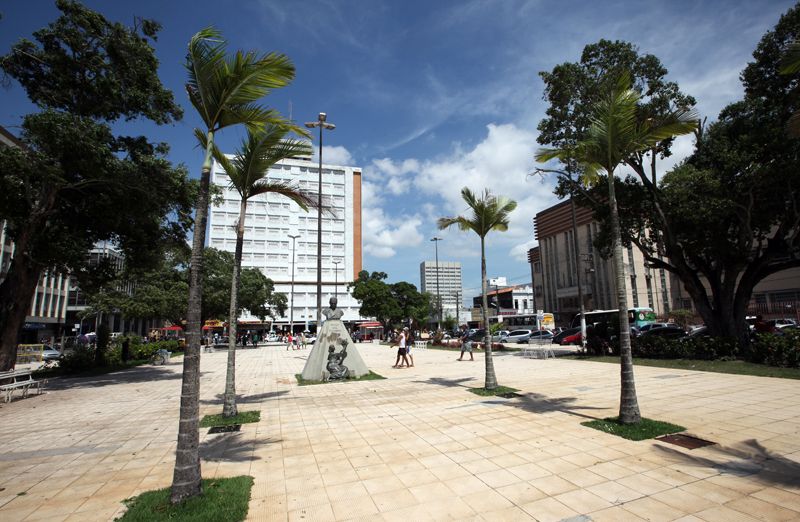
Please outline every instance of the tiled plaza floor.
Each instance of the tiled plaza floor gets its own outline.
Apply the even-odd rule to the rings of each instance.
[[[301,371],[307,353],[274,346],[237,351],[240,410],[260,409],[260,423],[243,425],[241,433],[211,435],[201,432],[204,477],[250,474],[255,478],[248,520],[399,520],[571,520],[575,521],[670,520],[700,521],[800,520],[800,381],[636,367],[636,383],[642,415],[686,426],[690,433],[718,444],[692,451],[657,441],[631,442],[581,426],[584,420],[616,415],[620,379],[616,365],[578,361],[525,359],[511,354],[495,355],[498,382],[521,389],[522,398],[478,398],[464,388],[483,385],[483,354],[476,354],[476,362],[456,362],[457,353],[436,350],[416,351],[414,369],[392,369],[393,349],[363,343],[359,348],[368,365],[387,380],[298,387],[293,376]],[[111,520],[122,511],[121,500],[146,490],[170,486],[177,427],[181,358],[164,367],[145,367],[94,378],[51,381],[46,394],[0,405],[0,520]],[[222,352],[202,355],[201,414],[220,413],[226,354]]]

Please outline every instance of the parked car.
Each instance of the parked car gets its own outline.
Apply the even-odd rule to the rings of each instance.
[[[641,335],[648,331],[652,329],[670,327],[676,327],[675,323],[649,323],[639,327],[639,334]]]
[[[527,329],[521,329],[512,331],[508,334],[506,342],[511,343],[527,343],[531,336],[532,331]]]
[[[686,336],[686,332],[681,328],[677,326],[659,326],[661,327],[650,328],[640,334],[640,339],[655,337],[659,337],[673,339],[678,339]]]
[[[575,328],[563,329],[560,333],[555,334],[551,342],[554,344],[569,344],[561,342],[567,337],[573,336],[577,333],[579,336],[582,328],[576,326]]]
[[[708,327],[703,325],[698,327],[693,328],[689,333],[684,336],[679,338],[679,340],[683,341],[695,339],[705,337],[710,337],[711,335]]]
[[[495,333],[492,337],[492,341],[495,342],[507,342],[507,338],[510,332],[507,330],[499,330],[499,331]]]
[[[797,325],[794,319],[786,318],[781,319],[777,319],[767,320],[767,324],[780,330],[787,327],[793,327]]]
[[[474,331],[471,330],[468,336],[468,340],[475,342],[481,342],[485,341],[485,337],[486,333],[485,329],[474,329]]]
[[[560,344],[563,345],[582,345],[582,334],[579,326],[576,332],[568,334],[561,339]]]
[[[51,346],[45,345],[43,350],[42,359],[44,361],[49,361],[58,360],[63,356],[60,352]]]
[[[554,337],[553,333],[548,330],[540,330],[532,332],[527,342],[530,343],[547,343],[551,342]]]

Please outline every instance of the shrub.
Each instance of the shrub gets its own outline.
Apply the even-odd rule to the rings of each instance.
[[[751,344],[750,349],[747,355],[750,361],[756,363],[761,363],[778,367],[796,368],[800,367],[800,332],[796,331],[785,331],[778,334],[763,333],[756,335],[754,340]]]
[[[59,361],[59,366],[65,374],[70,374],[83,372],[91,369],[95,367],[94,353],[94,349],[90,348],[79,348],[63,355],[63,356]]]
[[[632,349],[634,357],[662,359],[688,359],[711,360],[734,357],[738,351],[735,339],[708,337],[702,337],[681,340],[658,337],[643,337],[632,339]]]
[[[138,346],[132,346],[131,350],[134,359],[149,359],[155,354],[157,350],[161,348],[161,342],[152,342],[145,344],[141,344]]]

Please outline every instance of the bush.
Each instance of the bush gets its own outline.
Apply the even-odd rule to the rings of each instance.
[[[632,351],[634,357],[661,359],[686,359],[711,360],[735,357],[738,348],[734,339],[707,337],[702,337],[681,340],[658,337],[644,337],[632,339]]]
[[[792,330],[782,332],[779,334],[764,333],[756,335],[747,354],[747,358],[752,362],[766,364],[771,366],[791,368],[800,368],[800,332]]]
[[[87,371],[95,367],[95,358],[94,349],[90,348],[80,348],[67,353],[59,360],[59,366],[65,374],[79,373],[82,372]]]
[[[147,359],[151,358],[161,346],[161,342],[150,342],[152,343],[141,344],[137,346],[131,346],[131,351],[133,358],[138,360]]]

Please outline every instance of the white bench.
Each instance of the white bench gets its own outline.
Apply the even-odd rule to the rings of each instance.
[[[22,390],[22,397],[26,398],[30,388],[35,386],[41,395],[42,385],[47,382],[43,380],[34,380],[32,376],[32,370],[13,370],[5,372],[0,372],[0,387],[0,391],[5,392],[5,397],[4,402],[9,403],[15,390]]]
[[[414,341],[414,349],[417,350],[423,349],[427,349],[428,343],[427,341]]]
[[[524,357],[548,359],[548,357],[555,358],[555,355],[551,347],[551,339],[543,339],[541,340],[529,340],[527,345],[522,349],[521,355]]]

